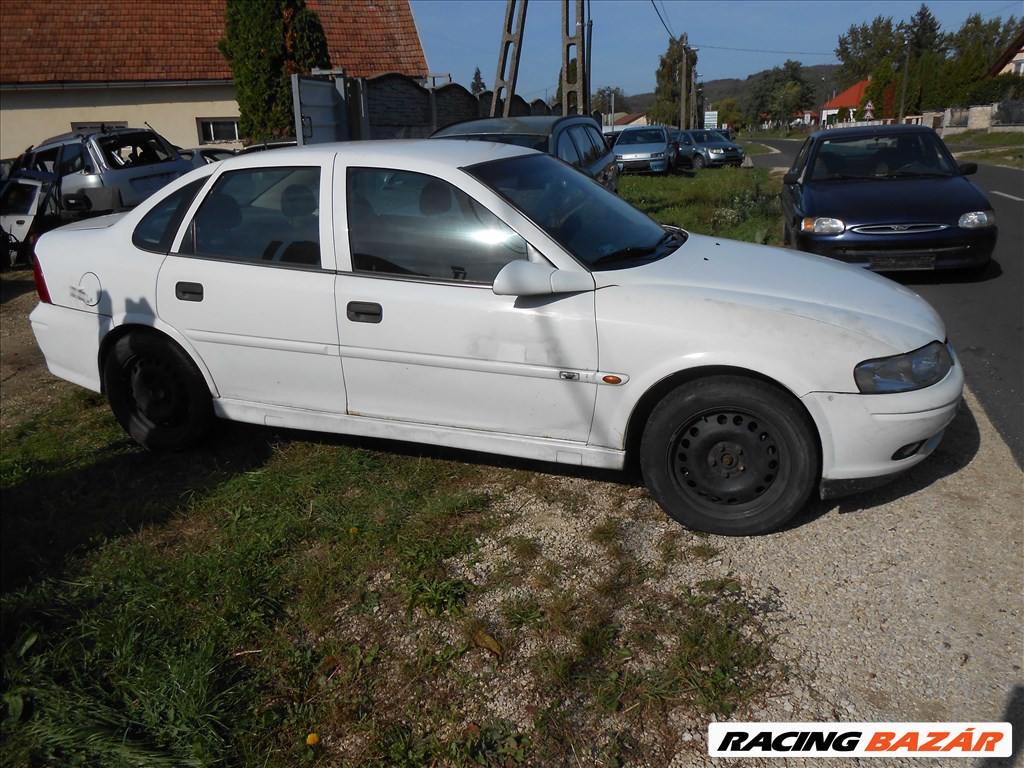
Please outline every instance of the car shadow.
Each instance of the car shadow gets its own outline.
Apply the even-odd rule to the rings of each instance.
[[[20,275],[16,277],[12,275],[0,281],[0,304],[3,304],[35,290],[35,284],[31,272],[27,272],[27,276],[23,277]],[[17,270],[23,274],[23,270]]]
[[[0,593],[6,593],[62,571],[69,556],[86,553],[107,540],[134,533],[147,526],[164,523],[186,506],[191,493],[210,489],[234,475],[264,466],[272,452],[271,432],[265,428],[220,421],[212,438],[200,448],[181,453],[154,453],[140,449],[126,435],[99,449],[97,459],[84,467],[64,470],[43,461],[20,467],[27,479],[11,482],[0,490]],[[17,475],[9,466],[4,473]]]

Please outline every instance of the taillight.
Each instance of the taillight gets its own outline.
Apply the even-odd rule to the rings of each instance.
[[[33,275],[35,285],[40,301],[51,304],[52,303],[41,267],[39,258],[32,257],[33,267]]]

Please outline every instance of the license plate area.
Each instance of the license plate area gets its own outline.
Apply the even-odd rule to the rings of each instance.
[[[935,269],[935,255],[920,255],[918,256],[875,256],[869,257],[868,265],[870,269],[882,271],[917,270]]]

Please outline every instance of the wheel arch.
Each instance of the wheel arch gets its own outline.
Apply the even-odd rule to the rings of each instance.
[[[138,322],[126,322],[115,327],[103,337],[100,343],[97,359],[97,364],[100,375],[101,394],[106,394],[106,385],[102,374],[110,351],[118,341],[125,336],[137,333],[143,333],[162,338],[180,348],[196,367],[206,383],[212,397],[217,398],[219,394],[215,383],[202,359],[185,339],[171,329]]]
[[[644,393],[635,405],[627,423],[625,440],[626,468],[629,473],[636,476],[640,475],[640,445],[646,423],[651,413],[657,405],[670,392],[680,387],[702,379],[720,376],[729,376],[748,379],[772,386],[791,400],[805,415],[813,431],[819,474],[821,470],[823,457],[822,435],[817,420],[801,400],[788,388],[772,378],[751,370],[733,366],[718,365],[693,368],[679,371],[666,377],[655,384]]]

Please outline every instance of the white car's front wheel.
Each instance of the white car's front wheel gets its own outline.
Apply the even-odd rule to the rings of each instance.
[[[819,477],[818,443],[811,420],[797,400],[768,383],[734,376],[715,376],[684,385],[669,393],[651,412],[641,441],[641,464],[645,481],[655,499],[673,518],[692,529],[727,535],[755,535],[780,528],[806,505]]]

